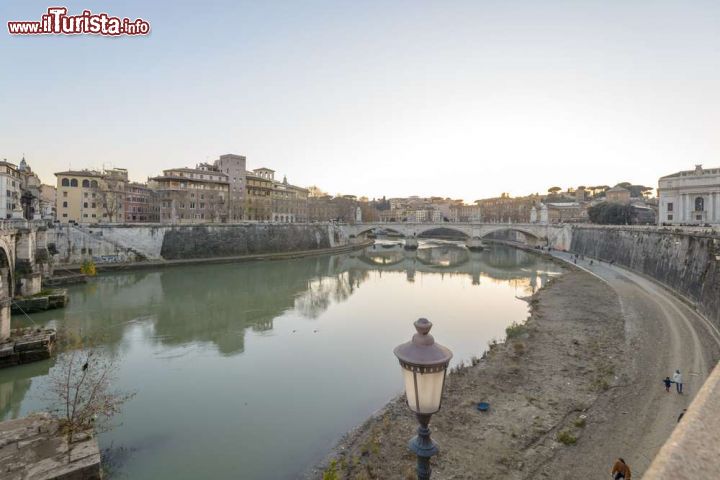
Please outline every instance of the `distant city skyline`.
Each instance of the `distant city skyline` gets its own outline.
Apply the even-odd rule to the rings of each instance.
[[[166,169],[194,165],[230,152],[246,156],[249,169],[269,166],[298,186],[316,185],[325,191],[374,197],[439,196],[474,200],[508,194],[544,193],[550,186],[611,185],[624,181],[656,187],[658,177],[699,165],[719,167],[720,67],[714,60],[720,43],[720,5],[715,2],[451,2],[316,2],[309,6],[293,2],[131,2],[64,2],[74,15],[85,9],[149,21],[153,29],[148,37],[105,38],[88,36],[0,36],[0,54],[8,68],[0,80],[3,110],[0,120],[0,157],[17,164],[23,155],[45,183],[55,184],[54,172],[75,168],[127,167],[132,180],[144,181]],[[32,0],[4,2],[0,8],[1,21],[38,19],[50,4]]]

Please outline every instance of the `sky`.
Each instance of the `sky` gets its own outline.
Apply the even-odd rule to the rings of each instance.
[[[55,183],[54,172],[69,169],[127,167],[133,180],[143,181],[167,168],[196,165],[225,153],[246,154],[249,168],[270,167],[298,186],[316,185],[330,193],[382,196],[434,195],[473,200],[507,192],[514,196],[545,191],[552,186],[611,185],[624,181],[656,186],[658,177],[695,166],[720,167],[720,1],[596,1],[298,1],[69,1],[1,0],[0,5],[0,157],[17,164],[23,155],[45,183]],[[53,36],[10,36],[6,21],[37,20],[52,5],[66,5],[72,15],[84,10],[150,21],[151,34],[145,37]]]

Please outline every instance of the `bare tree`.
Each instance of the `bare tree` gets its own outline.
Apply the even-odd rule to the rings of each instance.
[[[107,217],[109,222],[117,222],[120,216],[124,221],[124,215],[122,215],[124,207],[125,192],[121,181],[110,178],[106,179],[106,186],[97,189],[96,193],[101,203],[104,212]]]
[[[68,444],[72,443],[74,436],[79,433],[96,431],[97,433],[106,431],[111,427],[110,420],[119,413],[122,405],[135,395],[131,393],[124,393],[111,390],[117,374],[117,366],[113,357],[99,347],[90,346],[72,349],[59,356],[55,365],[49,375],[50,386],[48,394],[52,413],[59,419],[62,431],[67,435]]]

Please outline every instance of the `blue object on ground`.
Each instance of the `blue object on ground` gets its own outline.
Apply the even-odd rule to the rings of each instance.
[[[477,405],[477,410],[482,411],[488,411],[490,406],[490,404],[486,402],[479,402]]]

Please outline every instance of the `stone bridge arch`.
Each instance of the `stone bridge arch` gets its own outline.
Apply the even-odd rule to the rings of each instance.
[[[546,232],[540,231],[536,228],[525,228],[520,226],[508,225],[499,225],[495,227],[486,227],[482,233],[481,238],[485,239],[494,234],[502,232],[510,232],[522,234],[526,239],[526,243],[533,245],[539,245],[547,243],[547,237]]]
[[[472,236],[472,232],[467,227],[450,224],[449,225],[443,224],[438,224],[436,225],[429,225],[423,228],[417,228],[414,233],[419,237],[432,232],[446,231],[450,231],[458,233],[462,235],[466,240]]]

